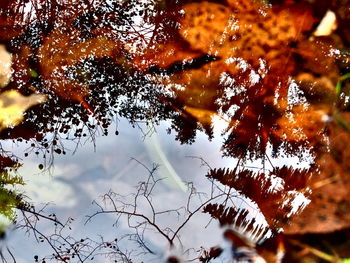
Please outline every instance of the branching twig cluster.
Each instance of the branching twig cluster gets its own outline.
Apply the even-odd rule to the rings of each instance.
[[[74,220],[73,218],[68,218],[65,223],[58,220],[55,214],[46,215],[44,210],[46,206],[36,212],[34,206],[29,207],[21,210],[21,218],[16,224],[16,229],[23,229],[27,235],[32,235],[38,243],[45,243],[50,247],[52,254],[48,256],[40,257],[38,255],[34,255],[35,262],[39,262],[43,263],[48,261],[53,262],[77,262],[81,263],[93,260],[98,257],[105,257],[111,262],[131,263],[130,256],[131,252],[127,250],[121,250],[118,245],[119,240],[115,239],[111,241],[107,241],[101,236],[96,240],[88,237],[86,238],[76,238],[71,235],[71,225]],[[53,229],[52,233],[48,233],[42,229],[42,224],[39,222],[41,219],[53,224]],[[15,257],[11,254],[15,263]]]
[[[156,178],[156,171],[158,167],[155,165],[151,168],[146,167],[144,164],[140,163],[148,172],[148,176],[146,180],[139,183],[135,193],[130,196],[128,202],[126,196],[121,195],[111,190],[102,196],[101,202],[95,201],[93,202],[99,209],[93,214],[88,217],[86,224],[96,217],[102,215],[113,215],[116,219],[115,226],[123,219],[126,219],[128,226],[133,232],[125,235],[131,240],[135,242],[142,251],[141,253],[146,253],[156,254],[148,244],[146,240],[147,235],[156,234],[160,236],[167,242],[169,249],[176,247],[184,251],[188,251],[183,246],[181,239],[181,232],[198,213],[202,212],[203,208],[212,202],[225,204],[229,203],[230,205],[235,206],[238,197],[236,193],[221,188],[211,181],[211,190],[209,195],[197,191],[192,183],[188,183],[188,188],[187,197],[183,206],[173,209],[162,209],[157,206],[154,197],[159,183],[162,179]],[[165,216],[171,217],[173,223],[175,217],[178,221],[176,226],[169,226],[164,224],[161,218]],[[196,258],[200,260],[200,255]],[[198,252],[201,253],[199,248]]]

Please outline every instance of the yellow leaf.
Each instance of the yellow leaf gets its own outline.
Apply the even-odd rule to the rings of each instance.
[[[11,77],[11,73],[12,55],[8,52],[7,52],[4,45],[0,45],[0,88],[5,87],[9,82]]]
[[[217,113],[213,111],[194,107],[184,106],[184,110],[193,117],[197,119],[200,122],[204,124],[210,124],[213,116],[217,115]]]
[[[327,36],[331,35],[333,31],[337,28],[337,24],[336,15],[335,13],[329,10],[327,12],[321,21],[316,30],[313,34],[315,35],[313,36]]]
[[[0,94],[0,131],[6,128],[13,127],[19,124],[23,120],[23,116],[25,111],[32,106],[46,102],[46,96],[41,94],[33,94],[29,96],[25,97],[15,90],[10,90],[4,92]]]

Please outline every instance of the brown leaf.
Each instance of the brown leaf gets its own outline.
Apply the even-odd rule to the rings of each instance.
[[[319,174],[315,174],[311,179],[309,186],[311,190],[310,198],[311,202],[301,214],[294,217],[289,224],[284,227],[286,234],[326,233],[332,232],[350,227],[350,180],[348,172],[350,167],[349,162],[350,151],[348,146],[350,141],[350,134],[338,122],[331,122],[328,128],[329,140],[329,152],[320,153],[316,160],[319,167]],[[348,113],[343,115],[344,121],[350,121],[350,116]]]

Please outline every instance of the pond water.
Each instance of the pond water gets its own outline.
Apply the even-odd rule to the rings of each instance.
[[[350,85],[350,39],[347,25],[350,21],[350,2],[301,0],[269,1],[170,1],[113,0],[107,1],[40,0],[26,1],[2,1],[0,5],[0,118],[1,154],[0,207],[2,240],[0,256],[3,262],[290,262],[345,262],[350,258],[349,229],[350,216],[348,148],[350,137],[349,91]]]
[[[181,181],[194,183],[198,191],[208,192],[211,184],[202,176],[206,171],[201,165],[200,161],[193,160],[194,157],[206,156],[207,162],[230,166],[228,161],[222,160],[216,149],[221,145],[216,142],[208,143],[204,135],[198,138],[205,150],[201,152],[201,148],[178,144],[169,134],[159,134],[144,138],[144,134],[140,130],[131,127],[125,119],[119,123],[120,135],[116,136],[100,137],[96,139],[96,149],[89,144],[82,146],[74,155],[70,154],[55,157],[54,164],[48,172],[43,172],[37,167],[42,160],[35,156],[27,158],[23,166],[18,171],[24,178],[26,185],[21,188],[34,204],[40,207],[49,202],[53,203],[47,207],[46,213],[55,213],[63,218],[74,217],[76,222],[73,234],[79,237],[87,235],[93,236],[102,235],[106,238],[112,238],[119,237],[128,232],[127,226],[123,224],[119,227],[113,227],[113,217],[101,218],[84,226],[86,216],[95,212],[96,206],[92,205],[92,201],[100,199],[101,194],[106,193],[111,189],[118,189],[118,194],[125,195],[134,193],[138,182],[146,180],[149,172],[141,165],[145,165],[151,168],[155,164],[160,164],[156,176],[165,179],[157,185],[158,191],[153,195],[153,200],[159,210],[181,207],[187,200],[187,187],[185,183],[179,185],[171,178],[174,176],[179,177]],[[191,244],[204,245],[203,239],[207,240],[205,245],[213,246],[217,243],[222,241],[220,235],[208,239],[208,234],[214,231],[220,231],[216,223],[203,232],[203,228],[211,218],[200,216],[190,223],[184,231],[194,231],[182,241],[188,246]],[[28,239],[23,240],[23,232],[15,232],[10,234],[8,242],[18,256],[17,260],[21,262],[20,257],[25,262],[33,258],[33,254],[45,253],[47,247],[39,248],[36,244],[28,245]],[[159,254],[156,261],[167,251],[164,241],[151,234],[148,238],[154,238],[152,244]],[[170,164],[165,164],[158,155],[154,154],[153,145],[156,139]],[[159,220],[160,224],[172,224],[176,222],[172,214]],[[12,142],[5,146],[20,155],[26,147],[13,146]],[[29,247],[25,250],[18,251],[17,247]],[[171,165],[171,172],[164,166]],[[48,224],[47,229],[52,228],[52,224]],[[115,229],[113,234],[111,236],[111,229]],[[211,151],[210,155],[205,151]],[[19,245],[22,241],[23,245]]]

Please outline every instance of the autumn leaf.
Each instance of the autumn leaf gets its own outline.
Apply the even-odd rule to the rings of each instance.
[[[237,191],[244,196],[258,205],[259,209],[264,216],[270,227],[277,229],[282,221],[286,221],[291,215],[296,214],[293,212],[293,203],[296,198],[303,196],[306,198],[304,189],[308,186],[309,180],[311,175],[309,170],[303,169],[294,169],[290,167],[285,166],[274,169],[267,173],[255,172],[248,170],[211,169],[207,175],[208,178],[216,180],[222,184]],[[235,224],[237,226],[241,226],[237,222],[242,221],[244,226],[250,225],[244,219],[246,215],[242,211],[234,207],[228,207],[216,204],[210,204],[205,207],[204,212],[206,212],[219,221],[221,225]],[[303,205],[298,208],[303,209]],[[276,183],[280,180],[281,184]]]
[[[8,52],[6,50],[4,46],[2,45],[0,45],[0,88],[2,88],[6,86],[9,82],[11,77],[11,71],[12,55]]]
[[[24,118],[24,112],[31,107],[38,104],[44,103],[46,100],[46,96],[41,94],[33,94],[27,97],[21,95],[18,91],[14,90],[10,90],[4,92],[0,94],[0,131],[9,127],[13,127],[21,123]]]

